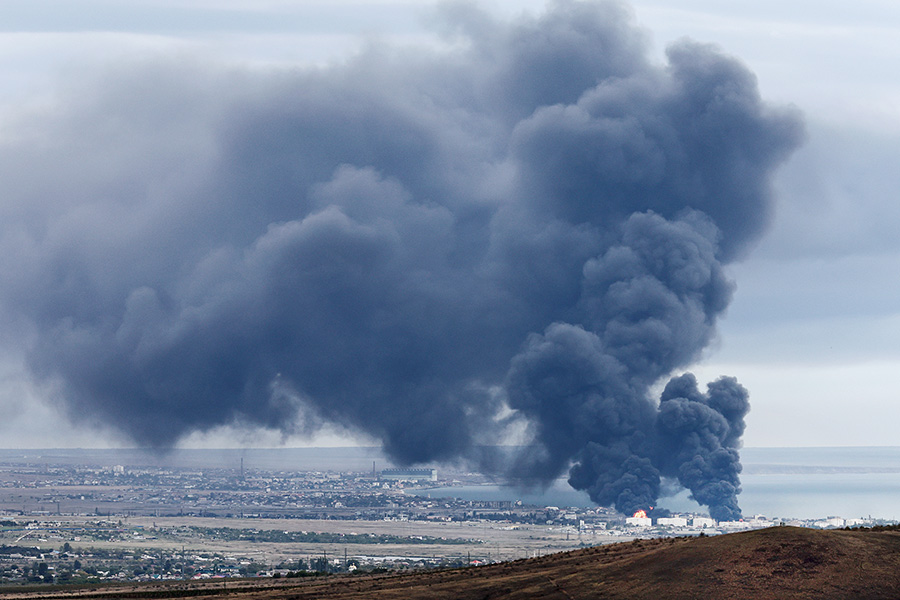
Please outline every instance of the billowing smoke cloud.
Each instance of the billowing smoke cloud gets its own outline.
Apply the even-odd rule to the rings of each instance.
[[[741,470],[737,450],[744,427],[743,418],[749,409],[747,392],[734,378],[724,377],[710,384],[705,394],[699,393],[695,378],[689,374],[671,380],[663,392],[659,409],[658,424],[660,439],[658,464],[665,475],[674,478],[691,491],[693,497],[700,503],[709,506],[711,517],[721,520],[733,520],[741,516],[736,497],[740,490],[739,474]]]
[[[761,103],[752,73],[715,49],[684,40],[668,50],[665,66],[649,61],[642,35],[623,6],[562,1],[541,16],[505,23],[463,6],[444,11],[453,49],[428,51],[373,47],[345,64],[309,70],[251,71],[167,63],[133,65],[84,83],[51,112],[21,121],[0,147],[2,309],[8,331],[24,342],[27,368],[73,415],[104,419],[143,445],[166,447],[191,432],[239,422],[293,432],[327,421],[376,436],[395,461],[485,460],[478,447],[495,442],[511,421],[526,422],[532,443],[503,471],[520,480],[547,481],[571,468],[571,483],[625,512],[655,504],[662,478],[676,479],[721,518],[738,515],[738,449],[748,395],[733,379],[721,378],[701,394],[690,375],[671,380],[660,400],[652,397],[653,386],[699,358],[734,290],[722,269],[760,236],[771,214],[769,176],[802,137],[798,116]]]

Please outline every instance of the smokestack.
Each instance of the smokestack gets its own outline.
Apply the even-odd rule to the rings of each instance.
[[[471,8],[446,10],[441,18],[467,42],[442,50],[368,50],[343,63],[309,70],[247,71],[163,62],[106,73],[76,89],[0,149],[0,191],[4,199],[0,303],[8,330],[26,331],[28,372],[78,419],[102,419],[144,446],[166,449],[191,433],[229,425],[277,429],[288,435],[312,433],[325,421],[380,439],[391,462],[399,465],[465,459],[522,482],[547,482],[571,469],[570,483],[629,514],[655,505],[662,479],[675,479],[712,510],[737,515],[738,449],[747,394],[733,379],[723,378],[700,393],[693,382],[675,377],[660,400],[650,390],[699,359],[735,289],[723,270],[762,234],[772,211],[770,176],[803,137],[798,115],[762,103],[752,72],[714,48],[685,40],[669,48],[664,67],[647,57],[645,37],[622,4],[559,1],[541,15],[507,23]],[[531,438],[526,450],[509,462],[480,449],[523,427]]]

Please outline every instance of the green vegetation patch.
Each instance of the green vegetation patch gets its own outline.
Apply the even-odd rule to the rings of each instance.
[[[315,543],[378,544],[469,545],[483,542],[479,540],[425,536],[404,536],[368,533],[343,533],[267,530],[254,530],[226,528],[189,527],[193,534],[218,540],[233,541],[275,543]]]

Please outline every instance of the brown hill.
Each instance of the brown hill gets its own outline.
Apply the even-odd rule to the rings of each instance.
[[[385,600],[447,598],[466,600],[503,599],[543,599],[578,600],[590,598],[617,599],[800,599],[900,599],[900,532],[844,531],[824,531],[787,527],[767,529],[712,537],[645,540],[596,547],[578,551],[489,566],[446,571],[431,571],[389,576],[337,576],[307,580],[270,580],[264,583],[232,582],[227,590],[182,585],[168,588],[121,588],[55,595],[59,598],[111,598],[140,597],[169,598],[199,596],[210,598]],[[24,594],[1,594],[0,598],[24,598]],[[52,597],[45,592],[40,597]]]

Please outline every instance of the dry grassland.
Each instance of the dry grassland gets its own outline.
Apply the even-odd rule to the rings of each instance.
[[[336,556],[446,558],[473,557],[506,560],[531,557],[629,538],[567,532],[558,526],[540,525],[515,525],[487,522],[362,521],[356,520],[250,519],[187,517],[111,517],[111,521],[122,524],[124,530],[142,531],[143,535],[110,541],[91,540],[74,533],[52,538],[31,537],[27,543],[48,550],[58,549],[67,540],[74,547],[137,549],[145,551],[160,550],[195,552],[212,552],[244,557],[271,564],[325,554]],[[291,543],[247,541],[230,541],[189,534],[177,530],[184,527],[219,528],[327,533],[391,535],[403,537],[421,536],[425,537],[472,540],[463,544],[420,544]],[[39,519],[49,524],[58,523],[67,528],[83,526],[89,527],[105,519],[100,517],[47,516]],[[11,543],[8,534],[2,538],[2,543]]]

